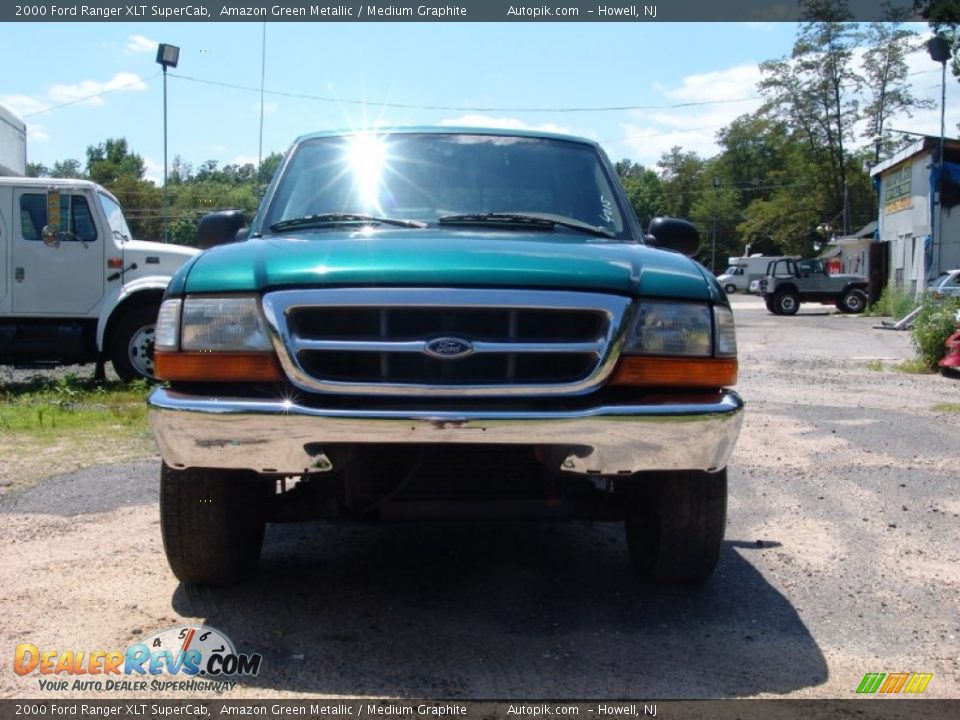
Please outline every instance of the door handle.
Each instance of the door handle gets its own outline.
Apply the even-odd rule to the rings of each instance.
[[[14,278],[16,282],[23,282],[25,275],[25,271],[23,267],[16,267],[15,270]]]

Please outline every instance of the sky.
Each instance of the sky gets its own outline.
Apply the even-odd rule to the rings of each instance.
[[[266,23],[265,67],[262,63],[263,23],[86,23],[0,24],[0,60],[5,68],[0,103],[28,123],[28,161],[48,164],[67,158],[85,159],[85,149],[110,137],[125,137],[131,149],[145,158],[148,178],[159,181],[163,174],[163,77],[154,59],[159,41],[181,47],[179,66],[168,75],[168,152],[170,163],[177,154],[194,166],[212,158],[220,164],[257,162],[260,149],[261,74],[264,70],[263,155],[286,149],[299,134],[328,129],[442,124],[537,128],[597,139],[614,162],[625,157],[651,167],[673,145],[708,157],[718,152],[715,133],[735,118],[758,108],[759,63],[789,55],[797,32],[794,23]],[[895,120],[890,127],[939,136],[940,67],[922,49],[909,58],[914,94],[936,101],[936,108]],[[960,84],[947,73],[947,136],[956,136],[960,113]],[[928,37],[928,29],[920,23],[913,27]]]

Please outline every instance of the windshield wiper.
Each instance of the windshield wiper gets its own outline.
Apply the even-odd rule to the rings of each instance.
[[[409,228],[427,228],[427,223],[420,221],[385,217],[356,213],[323,213],[278,221],[270,226],[271,231],[280,231],[297,228],[318,227],[328,227],[346,224],[383,224]]]
[[[438,224],[485,225],[500,226],[509,228],[524,229],[550,229],[559,226],[575,230],[599,237],[614,238],[615,234],[611,231],[585,222],[564,216],[547,213],[519,212],[493,212],[489,213],[474,213],[445,215],[438,218]]]

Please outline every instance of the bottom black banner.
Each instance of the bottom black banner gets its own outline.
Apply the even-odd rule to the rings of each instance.
[[[177,718],[214,720],[236,717],[295,718],[306,720],[349,720],[381,718],[500,720],[558,719],[663,718],[667,720],[777,720],[836,718],[873,720],[951,720],[960,717],[960,700],[919,699],[807,700],[625,700],[561,701],[393,700],[347,698],[335,700],[222,701],[206,700],[0,700],[0,720],[20,718],[137,718],[144,720]]]

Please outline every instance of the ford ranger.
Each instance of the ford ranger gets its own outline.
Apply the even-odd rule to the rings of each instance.
[[[156,374],[168,382],[149,395],[150,421],[163,458],[160,481],[161,533],[170,565],[178,580],[199,585],[232,583],[251,577],[259,560],[266,523],[318,518],[363,521],[585,518],[625,522],[628,553],[639,577],[650,581],[691,583],[706,580],[717,562],[725,530],[728,461],[739,433],[744,403],[736,393],[737,353],[733,317],[726,296],[711,274],[686,256],[698,247],[696,228],[680,219],[658,218],[643,233],[609,161],[596,143],[568,136],[518,131],[430,128],[310,135],[297,140],[284,159],[242,241],[236,240],[243,217],[233,212],[212,213],[200,223],[200,245],[216,245],[183,266],[170,283],[159,313],[155,351]]]

